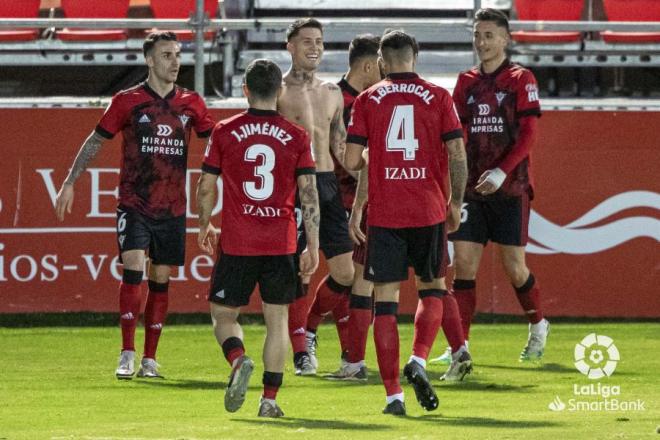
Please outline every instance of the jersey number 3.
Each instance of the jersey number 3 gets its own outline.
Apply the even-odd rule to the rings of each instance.
[[[260,161],[262,163],[256,165],[254,171],[254,176],[258,178],[258,182],[243,182],[243,188],[245,193],[250,199],[260,201],[268,199],[272,195],[274,188],[274,178],[272,172],[275,166],[275,154],[272,148],[267,145],[261,144],[256,144],[249,147],[245,152],[245,162],[256,162]]]
[[[419,148],[418,141],[415,137],[414,128],[415,128],[414,119],[414,105],[397,105],[394,108],[387,132],[386,143],[386,151],[402,151],[404,160],[414,160],[416,152]]]

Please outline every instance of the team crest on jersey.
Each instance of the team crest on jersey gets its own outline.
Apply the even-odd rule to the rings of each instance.
[[[139,120],[138,122],[141,123],[150,123],[151,121],[149,117],[145,114],[143,114]]]
[[[186,127],[186,125],[190,118],[190,116],[186,115],[179,115],[179,118],[184,128]]]
[[[508,93],[502,92],[498,92],[495,94],[498,104],[498,106],[501,105],[502,101],[506,98],[507,94]]]
[[[121,249],[122,248],[123,248],[124,243],[126,236],[127,235],[121,234],[123,235],[119,235],[118,240]]]
[[[467,101],[467,104],[470,105],[474,103],[475,101],[474,97],[471,94]]]

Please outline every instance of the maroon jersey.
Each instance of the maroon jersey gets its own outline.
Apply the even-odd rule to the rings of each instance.
[[[297,237],[294,205],[298,175],[315,174],[315,165],[312,157],[310,141],[305,129],[288,121],[277,112],[250,108],[245,112],[219,122],[214,128],[206,150],[202,171],[223,176],[223,196],[222,229],[219,246],[223,253],[234,255],[282,255],[295,253]]]
[[[208,113],[204,100],[196,93],[176,86],[164,99],[150,88],[145,82],[115,95],[95,130],[101,136],[110,139],[119,131],[123,133],[122,155],[119,190],[119,206],[133,209],[146,216],[156,219],[162,219],[186,215],[186,194],[185,190],[188,148],[191,128],[195,129],[199,137],[208,137],[214,124]]]
[[[357,187],[357,180],[351,176],[333,155],[333,161],[335,165],[334,171],[337,178],[340,193],[344,207],[348,210],[352,209],[354,199]],[[350,120],[350,115],[353,104],[359,94],[343,77],[338,84],[342,92],[344,105],[343,118],[346,128]]]
[[[444,142],[462,137],[462,129],[450,95],[445,89],[424,80],[414,73],[395,73],[368,89],[357,98],[353,108],[347,141],[369,147],[368,225],[395,228],[428,226],[442,222],[446,219],[446,195],[443,190],[447,174],[447,151]]]
[[[474,189],[480,176],[487,170],[499,167],[515,145],[518,133],[520,118],[528,116],[537,117],[541,115],[537,82],[532,72],[507,60],[495,72],[485,75],[478,66],[459,75],[453,96],[458,113],[467,133],[466,149],[468,158],[469,177],[467,183],[466,193],[471,196],[481,197]],[[508,195],[520,195],[526,192],[532,195],[530,168],[530,159],[528,155],[509,173],[500,191]]]

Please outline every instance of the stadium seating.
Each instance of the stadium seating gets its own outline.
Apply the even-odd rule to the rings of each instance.
[[[128,11],[130,0],[106,0],[95,2],[91,2],[88,0],[61,0],[61,6],[66,18],[127,18]],[[106,41],[127,40],[127,30],[99,29],[64,29],[56,32],[56,36],[61,40],[66,41]]]
[[[584,6],[584,0],[516,0],[515,5],[518,15],[518,19],[530,21],[534,20],[553,21],[579,21],[581,17]],[[529,44],[560,44],[577,42],[581,40],[581,32],[568,32],[524,31],[512,32],[512,37],[515,42]]]
[[[180,19],[183,18],[188,19],[195,9],[196,0],[151,0],[150,3],[154,18],[159,19],[176,18]],[[204,0],[204,9],[210,18],[214,18],[217,16],[218,4],[218,0]],[[186,30],[173,30],[179,40],[184,41],[192,40],[194,37],[194,32]],[[205,39],[210,39],[214,37],[214,32],[205,32]]]
[[[39,12],[40,0],[22,0],[20,1],[0,1],[0,17],[5,18],[36,18]],[[15,42],[36,40],[39,32],[35,29],[0,29],[0,42]]]
[[[641,22],[656,21],[660,21],[660,1],[656,0],[604,0],[604,6],[609,21],[636,21]],[[660,43],[660,32],[623,32],[605,31],[600,33],[605,42],[611,44],[656,44]]]

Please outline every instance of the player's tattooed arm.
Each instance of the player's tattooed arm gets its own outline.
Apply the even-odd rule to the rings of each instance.
[[[346,143],[346,138],[347,134],[343,118],[343,104],[339,103],[335,110],[330,126],[329,139],[330,147],[336,159],[343,164],[345,159]],[[357,179],[357,172],[351,170],[347,170],[353,177]]]
[[[447,141],[447,145],[449,156],[449,164],[451,191],[453,204],[460,206],[463,201],[468,174],[467,160],[464,143],[462,138]]]
[[[302,211],[302,216],[305,229],[308,247],[318,248],[319,240],[320,214],[319,204],[316,183],[316,176],[312,174],[305,174],[297,177],[297,181]]]
[[[73,185],[78,178],[86,169],[89,164],[96,156],[101,149],[106,139],[100,135],[95,131],[93,131],[84,142],[79,151],[75,159],[71,169],[65,181],[68,184]]]

